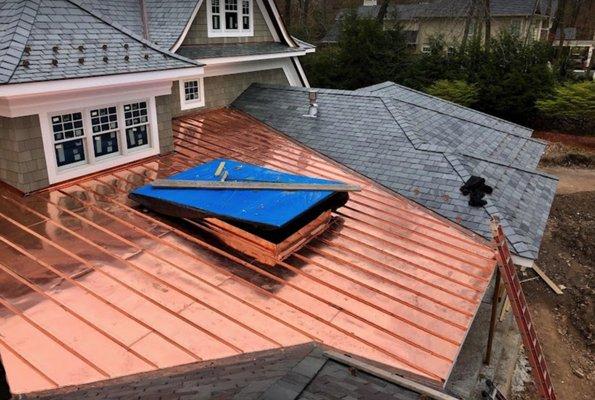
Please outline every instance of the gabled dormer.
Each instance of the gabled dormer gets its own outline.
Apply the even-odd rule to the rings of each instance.
[[[273,0],[26,0],[6,0],[0,4],[0,169],[0,180],[24,192],[28,192],[156,155],[171,152],[174,146],[170,119],[180,115],[228,105],[253,82],[297,86],[309,85],[297,58],[315,50],[311,46],[293,39],[286,31]]]

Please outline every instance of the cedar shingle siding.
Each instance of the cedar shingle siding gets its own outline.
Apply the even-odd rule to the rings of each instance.
[[[48,186],[48,179],[39,120],[37,115],[15,118],[0,117],[0,180],[5,182],[26,193]]]
[[[280,85],[290,85],[282,68],[268,70],[258,71],[228,75],[209,77],[204,78],[205,92],[205,105],[202,109],[223,107],[228,105],[232,102],[253,83],[262,83]],[[171,113],[173,117],[194,113],[202,108],[198,108],[187,110],[181,110],[178,82],[174,82],[171,98]]]
[[[267,26],[262,13],[256,1],[253,4],[254,8],[253,12],[254,24],[254,36],[246,37],[227,37],[209,38],[208,35],[206,6],[207,2],[206,0],[201,7],[182,45],[226,44],[231,43],[265,42],[274,40],[270,31]]]

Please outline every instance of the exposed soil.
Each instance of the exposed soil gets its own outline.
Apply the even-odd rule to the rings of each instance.
[[[557,295],[540,279],[529,280],[523,284],[538,334],[548,362],[553,384],[560,399],[578,400],[595,398],[595,364],[593,331],[595,319],[594,297],[595,293],[595,224],[595,183],[591,182],[586,187],[582,181],[582,187],[590,191],[558,194],[555,199],[537,263],[552,280],[563,287],[564,295]],[[523,392],[515,394],[512,398],[521,400],[538,399],[533,384],[529,382]],[[530,271],[522,279],[533,277],[534,273]],[[572,180],[572,176],[565,176],[562,181]],[[521,364],[519,376],[523,375]]]
[[[577,147],[582,148],[586,150],[591,150],[595,151],[595,136],[580,136],[568,134],[553,132],[539,131],[535,131],[532,136],[536,138],[543,139],[549,142],[562,143],[573,147]]]

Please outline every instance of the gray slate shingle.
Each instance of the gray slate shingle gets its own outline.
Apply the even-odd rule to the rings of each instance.
[[[252,85],[232,105],[306,145],[459,224],[485,237],[490,238],[489,219],[491,215],[501,216],[506,234],[518,240],[511,243],[516,254],[532,259],[536,258],[556,186],[556,178],[534,171],[543,150],[542,144],[515,132],[524,132],[528,129],[437,99],[415,93],[404,101],[365,92],[320,89],[318,94],[319,118],[313,119],[304,117],[308,110],[307,89]],[[486,207],[475,208],[468,205],[468,197],[461,195],[459,188],[471,174],[484,176],[495,189]],[[515,133],[506,132],[506,128],[513,128]]]
[[[213,362],[195,364],[154,373],[142,374],[80,387],[43,393],[24,395],[21,399],[58,400],[118,400],[131,399],[206,400],[210,399],[231,400],[330,400],[337,399],[372,400],[415,400],[422,399],[420,395],[369,374],[351,369],[347,366],[328,359],[324,355],[324,350],[315,344],[305,344],[289,348],[232,357]]]
[[[73,0],[26,0],[19,2],[11,0],[0,8],[0,22],[5,41],[0,54],[0,84],[42,81],[138,72],[142,72],[199,66],[201,64],[161,49],[103,15]],[[114,2],[104,7],[115,7]],[[25,51],[28,45],[30,52]],[[57,60],[57,66],[52,63]],[[56,45],[58,50],[54,51]]]

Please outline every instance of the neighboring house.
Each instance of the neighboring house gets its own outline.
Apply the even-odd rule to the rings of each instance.
[[[354,91],[320,90],[317,98],[319,117],[310,119],[302,117],[306,112],[306,89],[253,85],[233,103],[233,107],[248,113],[265,123],[310,147],[486,238],[491,238],[489,222],[490,216],[499,216],[520,264],[530,264],[536,259],[557,185],[557,179],[536,169],[546,143],[532,138],[530,129],[473,110],[390,82]],[[471,207],[459,189],[472,174],[482,176],[495,189],[491,195],[486,196],[487,205],[483,207]]]
[[[314,48],[289,36],[272,0],[202,0],[190,1],[134,0],[107,1],[99,0],[8,0],[0,3],[0,179],[26,193],[88,173],[95,172],[153,155],[173,151],[170,118],[199,109],[226,106],[252,82],[308,86],[298,58]]]
[[[483,38],[482,31],[485,20],[483,11],[474,0],[435,0],[416,4],[400,4],[390,5],[384,22],[386,27],[399,22],[407,36],[408,44],[418,52],[429,52],[431,38],[440,36],[444,39],[447,46],[455,46],[461,43],[467,22],[469,18],[469,37],[479,34]],[[551,22],[552,10],[548,10],[548,2],[541,0],[491,0],[490,4],[491,10],[491,33],[494,37],[504,30],[509,30],[517,33],[528,40],[545,40]],[[369,18],[376,18],[381,6],[374,0],[365,0],[362,6],[357,7],[356,12],[359,16]],[[323,44],[337,43],[340,32],[340,21],[346,10],[339,13],[335,24],[321,42]]]
[[[564,28],[564,36],[562,46],[568,48],[568,52],[571,64],[571,68],[578,70],[595,69],[595,58],[593,56],[595,45],[595,34],[590,38],[584,36],[580,36],[577,28],[573,27]],[[555,37],[554,46],[560,46],[562,38],[561,31],[558,30]]]

